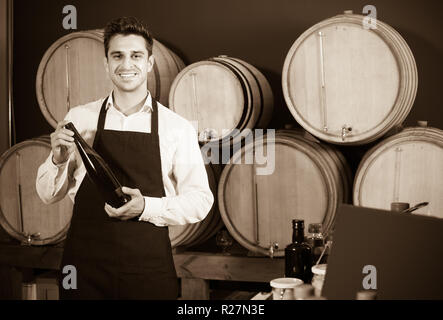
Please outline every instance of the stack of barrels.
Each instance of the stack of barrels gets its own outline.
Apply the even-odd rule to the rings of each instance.
[[[253,128],[265,128],[271,119],[273,108],[273,95],[270,85],[262,73],[252,65],[240,59],[226,56],[218,56],[189,65],[178,74],[171,86],[169,97],[169,108],[193,123],[197,129],[199,141],[202,145],[211,144],[218,150],[219,146],[230,152],[232,140],[236,141],[252,134]],[[206,219],[198,225],[191,225],[180,227],[174,226],[169,229],[175,234],[171,239],[171,244],[191,246],[197,244],[194,240],[194,234],[202,233],[201,229],[209,229],[198,240],[207,240],[226,224],[226,218],[222,215],[220,219],[219,207],[223,202],[217,201],[217,197],[224,197],[217,192],[217,187],[223,182],[218,182],[220,174],[216,177],[217,183],[213,189],[211,174],[207,174],[215,200],[214,206]],[[214,155],[206,154],[205,161],[212,166],[218,166],[222,164],[219,157],[211,157]],[[209,226],[215,226],[215,230],[207,227],[205,221],[209,219],[214,221]],[[218,219],[220,223],[216,223]]]
[[[295,42],[289,51],[284,64],[282,79],[284,95],[290,111],[299,124],[314,136],[328,143],[344,145],[363,145],[384,137],[381,141],[368,151],[359,164],[354,181],[353,202],[356,205],[389,210],[392,202],[405,202],[414,204],[428,201],[428,206],[418,209],[416,213],[443,217],[443,186],[441,182],[443,178],[443,131],[435,128],[428,128],[426,123],[422,121],[419,126],[405,129],[387,138],[387,133],[398,130],[412,108],[417,90],[417,70],[413,54],[403,38],[393,28],[378,20],[374,28],[368,27],[363,16],[346,13],[318,23],[302,34]]]
[[[405,129],[394,135],[386,136],[402,124],[412,108],[417,90],[417,70],[413,54],[402,36],[388,25],[378,20],[375,25],[367,26],[363,16],[346,12],[312,26],[295,41],[286,56],[282,74],[282,87],[285,100],[291,114],[304,130],[285,129],[275,131],[268,128],[274,108],[273,92],[265,76],[254,66],[240,59],[227,56],[217,56],[185,66],[177,56],[158,41],[154,43],[155,69],[148,80],[149,89],[155,99],[195,124],[202,148],[212,145],[210,151],[229,151],[227,162],[213,163],[206,157],[209,184],[216,200],[206,219],[196,224],[169,227],[172,246],[193,246],[212,237],[224,225],[235,239],[248,250],[268,256],[283,256],[285,247],[291,242],[290,220],[303,219],[305,224],[322,223],[326,235],[333,229],[337,209],[342,202],[389,210],[391,202],[429,202],[428,206],[418,209],[417,213],[442,216],[443,210],[443,131],[423,125]],[[112,86],[102,66],[104,53],[102,31],[94,30],[69,34],[54,43],[42,58],[37,77],[37,95],[42,113],[52,126],[62,119],[70,108],[105,96]],[[43,244],[61,240],[65,234],[72,211],[72,204],[66,199],[51,206],[43,206],[35,193],[34,186],[37,167],[49,153],[50,145],[47,139],[34,139],[14,146],[0,158],[0,223],[12,235],[25,241],[33,241],[33,234],[40,233],[41,241],[32,243]],[[337,147],[360,146],[379,141],[363,158],[354,177],[346,159]]]
[[[365,17],[346,12],[315,25],[302,34],[295,42],[287,54],[282,75],[282,84],[285,100],[292,115],[303,128],[322,141],[345,146],[362,145],[382,139],[365,154],[359,165],[353,183],[353,205],[390,210],[392,202],[405,202],[413,204],[428,202],[428,206],[421,208],[414,213],[443,217],[443,167],[443,130],[427,127],[426,121],[421,121],[417,127],[406,128],[393,135],[389,133],[399,129],[412,108],[416,94],[418,81],[416,64],[412,53],[405,41],[393,28],[377,19],[375,28],[370,28],[365,21]]]
[[[324,233],[328,234],[333,228],[336,211],[340,203],[351,201],[353,184],[353,204],[389,210],[391,202],[429,202],[429,206],[419,209],[416,213],[441,216],[443,209],[442,131],[438,129],[425,127],[409,128],[386,139],[389,133],[399,128],[412,108],[417,90],[417,70],[413,54],[403,38],[391,26],[377,20],[375,30],[367,27],[363,16],[347,12],[316,24],[301,35],[290,48],[285,61],[282,74],[282,85],[285,101],[293,117],[307,131],[303,133],[292,130],[279,130],[273,135],[266,135],[265,140],[255,141],[243,147],[231,157],[231,161],[224,167],[219,184],[218,198],[221,215],[228,230],[238,242],[251,251],[272,256],[284,256],[284,249],[291,241],[291,230],[288,226],[291,219],[304,219],[307,226],[311,223],[323,223]],[[359,165],[354,181],[348,163],[334,145],[347,146],[364,145],[385,138],[368,152]],[[246,164],[247,155],[258,151],[268,154],[268,161],[274,161],[274,171],[267,175],[258,175],[259,163]],[[199,130],[204,130],[199,121]],[[273,151],[275,159],[269,157]]]
[[[288,225],[292,219],[304,219],[307,226],[311,223],[322,223],[326,235],[333,229],[336,211],[340,203],[351,201],[352,173],[345,159],[334,145],[362,145],[377,140],[402,123],[412,107],[417,89],[417,72],[413,55],[403,38],[392,28],[383,22],[377,21],[376,30],[365,27],[364,17],[347,12],[316,24],[301,35],[291,47],[286,57],[282,74],[282,84],[285,101],[295,120],[307,131],[303,134],[297,131],[279,130],[271,138],[268,134],[266,143],[257,141],[245,146],[233,156],[222,172],[218,191],[220,211],[226,226],[237,241],[250,250],[264,254],[282,256],[285,248],[291,241],[291,229]],[[275,170],[269,175],[257,175],[257,163],[249,165],[241,161],[249,151],[266,149],[267,156],[274,151]],[[384,188],[392,187],[385,183],[381,185],[366,177],[367,189],[370,194],[375,186],[380,190],[372,198],[374,207],[379,194],[389,195]],[[374,170],[379,178],[390,179],[382,166]],[[359,173],[365,177],[365,162],[365,158],[360,165]],[[410,181],[404,188],[415,189],[414,184]],[[388,208],[392,199],[385,199],[384,208]],[[426,189],[430,192],[434,185],[429,183]],[[419,196],[409,200],[424,201]],[[395,199],[402,200],[402,196],[398,194]],[[360,188],[356,183],[354,190]]]

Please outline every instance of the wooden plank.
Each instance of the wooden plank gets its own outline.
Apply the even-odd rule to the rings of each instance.
[[[183,278],[196,278],[210,280],[221,280],[255,282],[269,282],[270,280],[284,276],[284,259],[280,258],[233,256],[228,256],[220,254],[197,252],[185,252],[174,254],[173,256],[178,277]],[[0,244],[0,264],[13,266],[54,270],[59,270],[63,252],[63,247],[49,246],[32,247],[6,244]]]
[[[181,278],[181,300],[209,300],[209,281],[201,279],[189,278]]]
[[[269,282],[270,280],[284,276],[284,259],[278,258],[273,259],[266,257],[255,257],[229,256],[218,254],[187,252],[189,253],[181,253],[174,255],[174,260],[178,277],[185,278],[196,278],[213,280],[245,281],[250,282]]]

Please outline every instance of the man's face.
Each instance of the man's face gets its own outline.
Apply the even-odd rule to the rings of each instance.
[[[124,92],[133,92],[139,89],[143,90],[147,88],[147,73],[151,71],[153,66],[154,60],[153,55],[149,56],[146,47],[145,39],[139,35],[123,35],[117,34],[111,38],[109,45],[108,56],[105,60],[105,67],[111,80],[116,88],[117,89]]]

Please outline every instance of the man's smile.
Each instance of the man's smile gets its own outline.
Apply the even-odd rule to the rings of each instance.
[[[117,73],[119,77],[120,77],[124,79],[130,79],[138,75],[138,73],[136,72],[121,72]]]

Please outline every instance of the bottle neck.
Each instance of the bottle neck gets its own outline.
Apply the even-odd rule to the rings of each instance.
[[[293,228],[292,242],[295,243],[302,243],[304,240],[304,229],[302,228]]]

